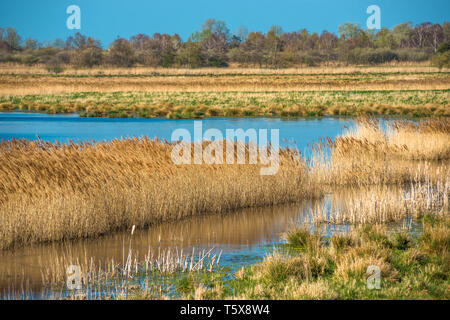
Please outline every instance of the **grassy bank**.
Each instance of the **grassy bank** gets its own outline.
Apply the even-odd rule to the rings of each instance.
[[[444,90],[416,90],[408,91],[392,90],[370,91],[273,91],[256,92],[246,91],[220,92],[111,92],[87,92],[60,94],[16,95],[0,97],[0,111],[20,111],[43,112],[52,114],[61,113],[78,113],[82,116],[89,117],[125,117],[153,118],[157,117],[178,119],[189,118],[220,117],[281,117],[286,118],[336,116],[383,115],[413,117],[450,116],[450,110],[449,89]]]
[[[418,225],[423,228],[423,232],[413,232],[410,228],[392,232],[384,225],[365,225],[355,229],[348,233],[326,236],[318,230],[312,231],[308,228],[294,229],[285,235],[287,245],[270,255],[259,264],[239,270],[231,281],[223,281],[212,275],[202,277],[194,274],[188,276],[181,281],[184,297],[188,299],[254,299],[258,300],[269,299],[450,299],[450,254],[449,250],[450,240],[450,220],[448,215],[440,216],[428,215],[419,220]],[[371,289],[367,284],[367,279],[371,273],[367,273],[368,266],[377,266],[380,270],[380,287]],[[136,298],[146,299],[145,293],[141,293]]]

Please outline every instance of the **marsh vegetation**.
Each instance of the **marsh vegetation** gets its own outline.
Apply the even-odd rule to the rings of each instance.
[[[317,145],[312,157],[306,160],[293,148],[280,149],[280,167],[277,174],[270,176],[261,176],[259,170],[263,163],[237,165],[229,164],[175,165],[171,159],[172,144],[147,138],[115,140],[109,142],[51,143],[38,140],[10,140],[0,142],[0,152],[3,160],[0,169],[1,192],[0,196],[2,237],[0,243],[2,248],[33,243],[96,236],[133,225],[140,227],[153,223],[209,213],[220,213],[244,207],[271,205],[306,199],[322,198],[326,191],[333,192],[334,187],[345,187],[379,186],[372,195],[351,206],[349,213],[339,215],[341,221],[359,220],[362,215],[369,221],[398,218],[413,214],[417,217],[429,210],[448,210],[449,172],[448,160],[450,156],[449,121],[445,118],[414,123],[405,121],[396,121],[390,124],[385,134],[378,120],[360,119],[354,132]],[[408,205],[386,188],[391,185],[401,186],[409,197]],[[245,153],[248,161],[249,152],[247,144]]]

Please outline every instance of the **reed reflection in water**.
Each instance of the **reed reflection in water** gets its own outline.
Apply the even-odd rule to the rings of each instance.
[[[148,252],[149,248],[154,252],[159,252],[163,254],[168,250],[177,250],[187,253],[191,253],[193,248],[198,251],[204,249],[210,249],[214,247],[222,252],[221,264],[227,265],[232,264],[246,265],[264,258],[270,248],[279,243],[281,234],[306,216],[306,212],[310,211],[313,204],[306,202],[273,207],[247,208],[235,212],[216,215],[208,215],[151,226],[146,229],[136,229],[132,239],[133,255],[143,258]],[[126,230],[99,238],[31,246],[10,251],[4,251],[0,253],[0,290],[4,292],[7,288],[29,286],[30,291],[39,291],[42,286],[42,273],[56,275],[55,277],[64,276],[67,267],[73,263],[89,264],[92,257],[96,264],[100,261],[106,262],[111,261],[122,262],[126,258],[130,237],[130,231]]]

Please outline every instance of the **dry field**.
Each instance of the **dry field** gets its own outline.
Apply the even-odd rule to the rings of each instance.
[[[372,115],[398,115],[415,117],[450,116],[449,98],[450,78],[448,70],[441,70],[424,65],[395,65],[371,67],[353,67],[327,66],[311,68],[281,69],[250,69],[236,68],[212,69],[154,69],[150,68],[67,70],[59,74],[48,73],[43,67],[27,67],[11,65],[0,65],[0,110],[7,111],[19,110],[53,113],[79,113],[83,116],[94,117],[158,117],[178,119],[182,118],[227,117],[315,117],[331,115],[349,116]]]
[[[61,74],[69,75],[73,74],[78,75],[145,75],[152,74],[175,75],[182,75],[186,74],[190,75],[219,74],[313,74],[330,73],[335,74],[344,73],[367,72],[375,73],[380,72],[434,72],[441,71],[436,67],[430,66],[430,62],[402,62],[381,64],[374,66],[347,66],[340,63],[326,63],[322,65],[311,67],[305,66],[294,68],[286,68],[278,69],[268,68],[248,67],[244,68],[233,64],[226,68],[161,68],[137,66],[132,68],[104,67],[97,67],[86,69],[66,68]],[[51,74],[44,65],[25,66],[21,64],[7,63],[0,63],[0,74]],[[444,68],[443,71],[450,71]]]
[[[60,75],[44,74],[0,74],[0,96],[35,94],[55,94],[92,91],[99,92],[133,91],[152,92],[195,92],[264,91],[324,91],[337,90],[341,91],[394,90],[433,90],[450,88],[449,72],[369,72],[365,70],[363,72],[327,73],[324,69],[323,73],[314,74],[310,73],[291,74],[287,73],[272,73],[252,74],[244,72],[233,74],[229,73],[181,74],[163,74],[89,75],[65,74]]]
[[[323,67],[275,70],[271,69],[243,69],[235,68],[213,69],[154,69],[146,68],[124,69],[112,69],[68,70],[60,74],[52,74],[39,67],[28,67],[0,65],[0,110],[7,111],[19,110],[52,113],[77,113],[89,117],[157,117],[178,119],[183,118],[227,117],[317,117],[330,115],[349,116],[372,115],[398,115],[415,117],[450,116],[450,104],[449,100],[450,78],[448,70],[440,70],[425,66],[338,67]]]

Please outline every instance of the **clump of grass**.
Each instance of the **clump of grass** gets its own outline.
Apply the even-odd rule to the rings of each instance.
[[[443,224],[439,218],[428,215],[424,217],[423,222],[424,231],[420,240],[424,251],[433,254],[448,258],[448,255],[450,247],[450,223],[447,219]]]
[[[448,263],[450,256],[449,247],[449,215],[427,217],[421,220],[424,225],[424,233],[420,236],[407,229],[392,231],[385,225],[370,227],[357,227],[347,233],[331,235],[327,246],[324,242],[317,251],[291,251],[287,254],[273,253],[260,263],[240,270],[236,274],[236,278],[230,281],[231,290],[215,298],[224,299],[367,299],[448,299],[450,295],[448,281],[450,274]],[[371,289],[367,286],[368,266],[377,266],[380,270],[380,289]],[[312,232],[312,237],[321,237],[323,233],[318,229]],[[301,238],[307,238],[302,228]],[[286,236],[291,240],[292,233]],[[385,242],[384,246],[379,244]]]
[[[337,251],[344,250],[349,247],[353,246],[354,242],[354,239],[350,236],[345,234],[338,237],[332,237],[330,242],[333,249]]]
[[[396,249],[400,250],[404,250],[408,249],[411,245],[411,241],[409,236],[408,234],[403,232],[400,232],[396,234],[393,240],[393,245]]]
[[[285,238],[290,245],[296,248],[309,251],[316,251],[320,247],[321,243],[321,237],[316,234],[312,234],[305,228],[301,228],[299,229],[293,229],[289,231],[285,234]]]

